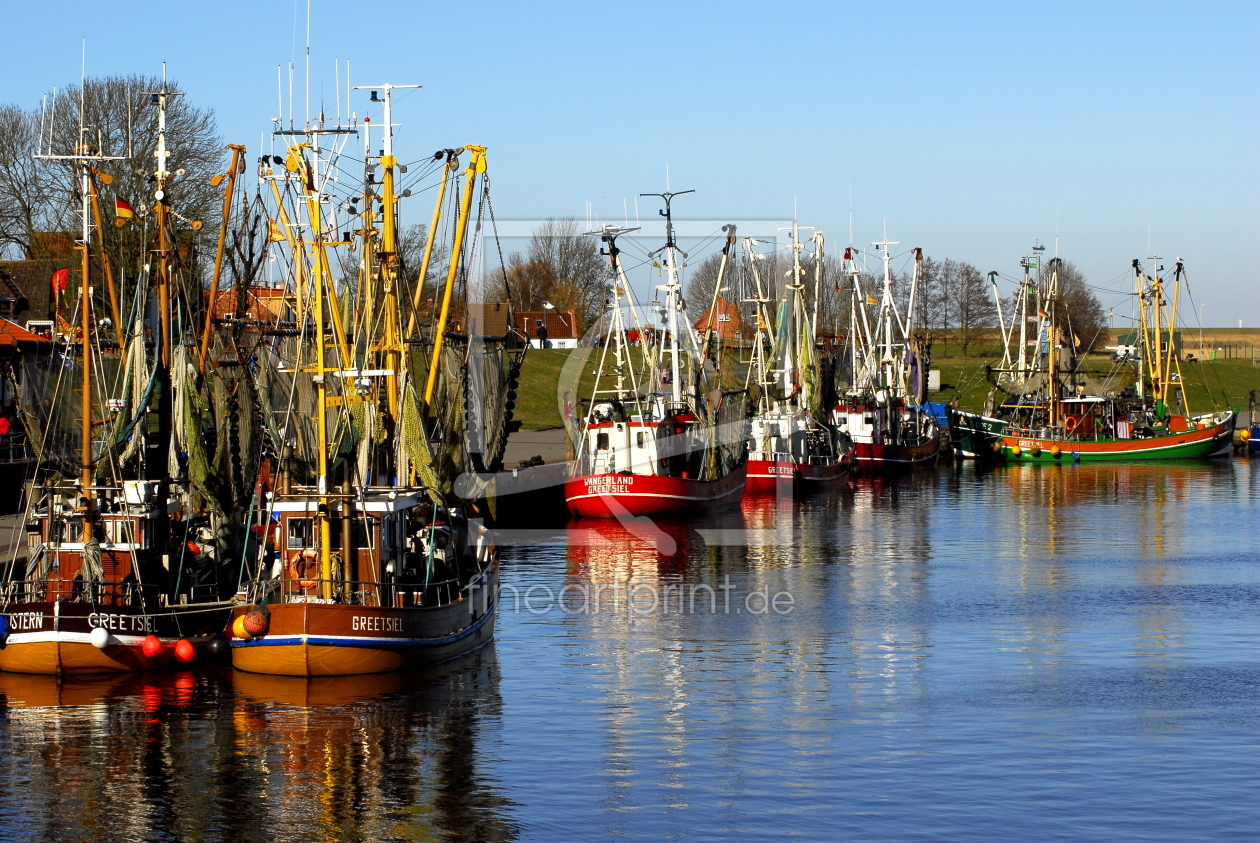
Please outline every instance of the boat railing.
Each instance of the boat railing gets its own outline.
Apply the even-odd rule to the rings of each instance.
[[[385,583],[369,581],[352,581],[336,579],[303,579],[284,577],[277,581],[273,580],[251,590],[249,597],[253,602],[260,600],[264,592],[269,592],[269,602],[327,602],[326,593],[331,595],[332,602],[366,606],[402,608],[423,608],[451,604],[464,599],[464,582],[458,578],[427,583]]]
[[[138,606],[158,601],[160,590],[157,586],[140,584],[135,582],[95,582],[78,579],[44,578],[33,578],[5,583],[2,592],[5,600],[10,603],[37,602],[49,602],[60,599],[106,606]]]
[[[22,433],[12,433],[0,435],[0,462],[16,462],[34,459],[34,455],[26,434]]]

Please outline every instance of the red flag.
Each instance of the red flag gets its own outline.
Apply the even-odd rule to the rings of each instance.
[[[55,271],[51,278],[51,286],[54,296],[60,295],[68,288],[69,268],[62,268]]]

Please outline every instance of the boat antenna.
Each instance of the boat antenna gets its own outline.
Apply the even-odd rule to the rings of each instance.
[[[666,248],[677,249],[674,228],[672,222],[672,213],[671,202],[674,197],[694,193],[695,189],[677,192],[670,192],[667,187],[666,193],[656,194],[647,193],[638,195],[644,197],[653,197],[662,198],[665,204],[665,208],[659,211],[659,215],[666,218]],[[686,253],[682,253],[684,258],[688,257]]]

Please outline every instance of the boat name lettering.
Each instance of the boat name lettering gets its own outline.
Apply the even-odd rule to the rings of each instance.
[[[17,612],[8,616],[11,630],[29,630],[42,629],[45,615],[39,612]]]
[[[144,616],[94,613],[88,615],[89,626],[93,628],[101,627],[109,630],[127,632],[149,632],[153,631],[152,619]]]
[[[1032,448],[1040,444],[1034,440],[1018,440],[1018,446],[1022,448]]]
[[[633,475],[599,475],[582,478],[588,492],[599,494],[612,494],[629,493],[633,484]]]
[[[794,474],[794,466],[790,465],[773,465],[769,467],[769,472],[773,474],[787,475],[790,476]]]
[[[373,631],[404,632],[403,618],[398,617],[365,616],[354,616],[352,624],[353,631]]]

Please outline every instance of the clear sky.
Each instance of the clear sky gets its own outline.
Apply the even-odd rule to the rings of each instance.
[[[677,202],[680,215],[708,219],[791,219],[825,230],[831,247],[847,243],[851,208],[855,243],[880,239],[886,222],[890,239],[1011,276],[1037,239],[1079,265],[1097,286],[1126,290],[1130,261],[1151,254],[1184,259],[1206,325],[1260,327],[1256,247],[1260,226],[1260,3],[574,3],[314,3],[311,17],[312,109],[335,113],[334,59],[350,60],[352,84],[421,83],[425,89],[396,100],[401,156],[420,157],[444,146],[488,145],[497,214],[504,218],[587,217],[587,202],[601,218],[620,220],[625,199],[663,188],[668,162],[673,190],[695,188],[696,196]],[[15,3],[1,60],[5,99],[33,107],[52,86],[78,81],[82,37],[86,36],[88,75],[160,73],[162,61],[198,105],[215,109],[225,141],[246,143],[252,156],[277,111],[276,65],[297,64],[295,115],[303,117],[307,0],[294,2],[110,3]],[[415,222],[428,216],[428,199],[404,211]],[[379,119],[359,91],[350,107]],[[1122,296],[1104,296],[1105,303],[1129,313]]]

